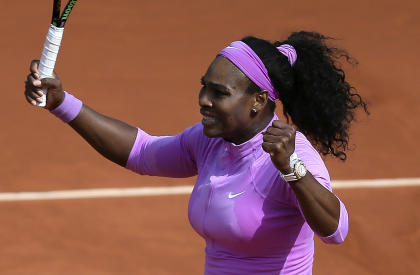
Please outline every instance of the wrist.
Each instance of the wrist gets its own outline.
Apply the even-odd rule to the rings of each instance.
[[[284,174],[287,174],[293,173],[293,170],[289,165],[288,163],[286,166],[280,168],[279,170],[282,174],[286,175]]]
[[[82,101],[81,101],[72,95],[64,91],[63,99],[62,99],[61,103],[59,103],[57,107],[49,111],[64,122],[67,123],[75,119],[80,112],[83,105]]]
[[[46,106],[45,108],[47,108],[50,112],[54,110],[62,104],[64,100],[66,92],[65,91],[61,91],[61,93],[55,97],[58,99],[54,99],[57,101],[50,106]]]
[[[285,181],[290,182],[296,181],[302,178],[307,174],[307,170],[305,165],[303,161],[302,160],[298,158],[297,154],[294,152],[290,157],[290,161],[289,172],[283,173],[282,177]]]

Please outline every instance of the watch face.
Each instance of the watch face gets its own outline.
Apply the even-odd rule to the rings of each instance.
[[[302,163],[304,162],[300,162],[296,164],[296,173],[297,173],[299,177],[304,177],[306,174],[307,170],[304,164]]]

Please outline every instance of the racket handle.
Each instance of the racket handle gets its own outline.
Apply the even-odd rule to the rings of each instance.
[[[50,25],[46,38],[40,60],[39,67],[40,75],[40,79],[52,77],[56,61],[60,46],[63,34],[64,28],[60,28],[53,25]],[[43,88],[42,102],[38,103],[37,102],[37,106],[44,107],[46,106],[46,98],[47,90]]]

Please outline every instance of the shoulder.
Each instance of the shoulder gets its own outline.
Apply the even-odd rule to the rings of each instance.
[[[322,161],[320,155],[303,133],[296,131],[295,146],[295,150],[297,154],[298,154],[300,158],[305,157],[311,157],[315,159],[320,159],[318,160]]]
[[[199,122],[185,129],[183,132],[184,133],[199,135],[204,135],[203,132],[203,127],[201,123]]]
[[[204,133],[202,124],[199,122],[185,129],[182,133],[178,135],[183,146],[190,152],[195,154],[199,153],[198,154],[202,153],[214,143],[215,139],[213,138],[208,138]]]
[[[203,127],[201,123],[197,123],[185,129],[182,133],[178,135],[181,139],[186,145],[193,145],[202,142],[206,138],[203,132]]]

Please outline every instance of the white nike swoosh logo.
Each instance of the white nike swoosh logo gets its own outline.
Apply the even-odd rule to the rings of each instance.
[[[230,199],[234,198],[244,193],[246,191],[242,191],[242,192],[234,194],[231,193],[233,192],[229,192],[228,197]]]

